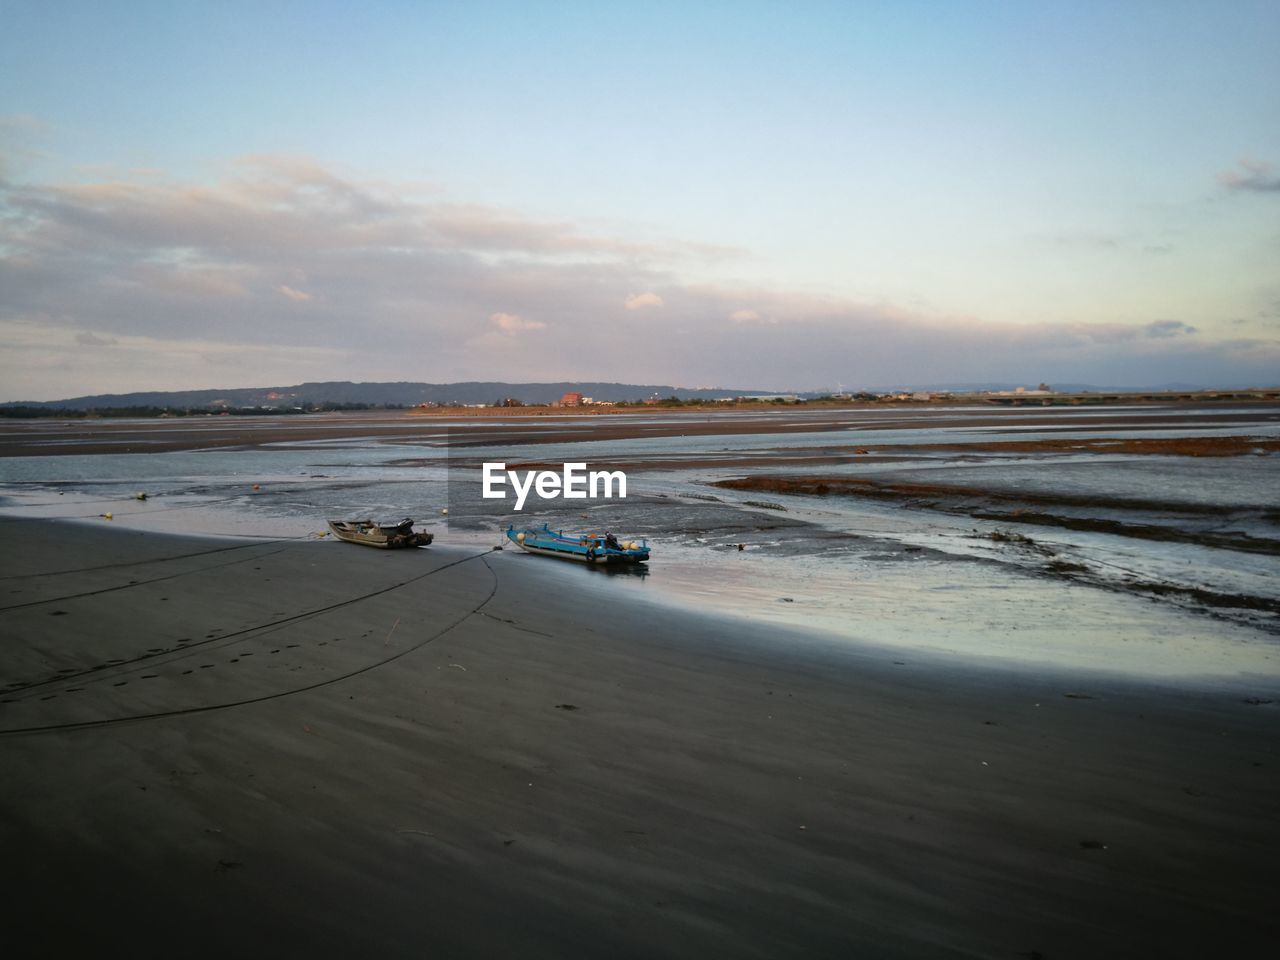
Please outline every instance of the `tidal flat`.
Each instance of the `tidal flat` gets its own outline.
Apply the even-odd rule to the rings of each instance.
[[[102,519],[127,528],[201,534],[292,538],[323,534],[327,518],[418,519],[444,544],[497,544],[509,523],[648,537],[659,549],[645,575],[614,579],[617,594],[820,628],[838,640],[963,656],[1126,672],[1226,678],[1275,675],[1274,641],[1280,617],[1280,412],[1275,403],[1058,408],[955,407],[640,411],[614,415],[420,416],[399,412],[291,417],[215,417],[139,421],[12,421],[0,436],[0,495],[13,515]],[[494,502],[479,497],[482,464],[495,460],[515,470],[558,469],[568,461],[628,474],[626,500]]]
[[[454,422],[389,415],[220,423],[4,424],[0,529],[0,839],[21,874],[6,929],[48,951],[127,949],[134,956],[221,956],[249,945],[285,956],[984,957],[1191,957],[1254,952],[1280,934],[1271,910],[1280,790],[1280,673],[1276,664],[1276,409],[793,411]],[[627,500],[541,503],[531,512],[477,499],[478,462],[526,465],[577,460],[629,472]],[[655,556],[641,571],[616,574],[494,547],[509,522],[648,536]],[[419,551],[376,551],[322,538],[325,517],[424,520],[437,542]]]

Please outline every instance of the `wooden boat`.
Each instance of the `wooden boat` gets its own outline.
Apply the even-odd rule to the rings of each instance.
[[[647,561],[650,556],[650,549],[646,539],[624,541],[620,542],[611,533],[567,535],[552,530],[545,524],[540,528],[525,528],[517,530],[512,524],[506,531],[507,538],[527,552],[595,564],[633,564]]]
[[[328,525],[332,533],[340,539],[348,542],[385,549],[395,548],[427,546],[433,541],[433,534],[425,531],[415,532],[412,528],[413,520],[407,518],[395,524],[380,524],[370,520],[355,520],[351,521],[329,520]]]

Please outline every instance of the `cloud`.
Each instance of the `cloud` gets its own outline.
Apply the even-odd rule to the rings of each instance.
[[[664,300],[658,295],[651,292],[647,292],[627,297],[623,304],[627,310],[636,310],[650,307],[659,308],[664,306]]]
[[[1146,336],[1150,338],[1166,338],[1194,334],[1198,331],[1195,327],[1178,320],[1159,320],[1149,323],[1143,328]]]
[[[498,312],[491,315],[490,321],[497,329],[507,334],[516,334],[521,332],[542,330],[546,328],[546,324],[541,321],[524,319],[518,315]]]
[[[1145,236],[1141,231],[1125,234],[1082,231],[1064,231],[1053,234],[1032,236],[1031,240],[1051,250],[1060,251],[1068,255],[1091,256],[1104,256],[1108,254],[1123,254],[1136,252],[1148,256],[1163,256],[1175,253],[1178,248],[1163,238]]]
[[[53,338],[46,324],[0,320],[0,338],[6,345],[1,370],[6,381],[7,400],[47,400],[94,393],[129,392],[141,389],[179,390],[202,386],[251,386],[328,379],[349,360],[348,351],[297,344],[266,345],[219,339],[184,339],[178,340],[132,336],[103,337],[86,332],[67,339]]]
[[[1059,247],[1078,250],[1101,250],[1106,251],[1119,249],[1128,243],[1129,238],[1120,235],[1082,231],[1065,231],[1047,237],[1050,243]]]
[[[1252,192],[1280,192],[1280,175],[1274,174],[1275,166],[1269,162],[1249,159],[1243,159],[1238,162],[1238,169],[1221,173],[1218,178],[1220,184],[1231,191]]]
[[[75,335],[75,343],[86,346],[110,346],[115,344],[119,341],[113,338],[106,338],[98,336],[90,332],[80,332]]]
[[[36,399],[115,390],[284,384],[298,379],[457,380],[493,378],[495,350],[521,361],[502,365],[502,377],[514,380],[611,379],[668,383],[717,383],[740,388],[999,379],[1143,384],[1177,380],[1211,383],[1273,381],[1280,362],[1275,343],[1216,342],[1204,333],[1212,318],[1157,319],[1137,315],[1130,323],[998,325],[972,317],[726,279],[711,284],[699,276],[699,245],[682,239],[637,241],[616,225],[609,234],[568,219],[526,217],[504,208],[442,202],[438,190],[359,180],[303,158],[259,157],[236,162],[218,182],[184,183],[153,174],[72,184],[0,182],[0,379],[6,399]],[[720,254],[710,273],[725,279],[756,265]]]

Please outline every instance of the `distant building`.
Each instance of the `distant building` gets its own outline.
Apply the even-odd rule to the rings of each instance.
[[[1013,390],[988,391],[987,395],[991,396],[1024,398],[1025,397],[1043,397],[1049,395],[1052,391],[1045,389],[1029,389],[1023,386],[1020,386]]]
[[[566,407],[576,407],[583,404],[583,395],[578,392],[566,392],[558,402],[557,406]]]

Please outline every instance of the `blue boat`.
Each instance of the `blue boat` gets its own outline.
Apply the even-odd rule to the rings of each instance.
[[[506,531],[507,538],[527,552],[596,564],[633,564],[647,561],[651,553],[646,539],[620,541],[610,533],[567,535],[552,530],[545,524],[540,528],[525,528],[517,530],[512,524]]]

